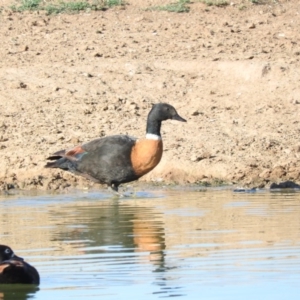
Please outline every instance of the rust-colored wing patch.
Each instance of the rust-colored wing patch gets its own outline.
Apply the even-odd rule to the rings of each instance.
[[[136,175],[142,176],[149,172],[157,166],[160,161],[162,156],[163,148],[162,140],[142,139],[137,141],[132,150],[131,155],[131,160],[132,166]]]
[[[9,264],[4,264],[4,263],[0,265],[0,273],[2,273],[3,272],[5,268],[9,267]]]
[[[67,150],[63,156],[64,157],[72,161],[75,161],[79,159],[81,157],[77,155],[87,152],[80,146],[77,146],[69,150]]]
[[[86,152],[81,146],[77,146],[73,148],[72,149],[67,151],[65,154],[65,156],[70,157],[74,156],[78,154]]]
[[[85,151],[81,146],[77,146],[69,150],[61,150],[55,153],[46,159],[51,160],[59,160],[59,159],[64,157],[72,161],[76,161],[76,160],[80,159],[80,154],[86,153],[86,149]],[[56,163],[55,162],[53,163],[49,163],[45,166],[48,167],[57,167]]]

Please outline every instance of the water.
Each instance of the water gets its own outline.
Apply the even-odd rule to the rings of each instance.
[[[38,288],[19,286],[0,286],[0,299],[39,299],[43,300],[64,299],[154,299],[172,297],[178,297],[182,299],[265,299],[299,299],[300,285],[300,191],[260,191],[253,193],[235,193],[229,189],[185,190],[179,188],[170,190],[150,190],[137,193],[136,197],[113,199],[110,194],[95,191],[56,195],[20,194],[0,196],[0,243],[10,245],[18,255],[23,257],[38,269],[41,276],[41,284]]]

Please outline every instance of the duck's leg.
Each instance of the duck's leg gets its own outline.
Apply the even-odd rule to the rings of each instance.
[[[108,183],[108,189],[113,192],[116,196],[123,197],[125,196],[118,191],[119,184],[114,183],[110,183],[109,185]]]
[[[112,183],[110,185],[112,189],[113,190],[118,193],[118,189],[119,185],[120,184]]]

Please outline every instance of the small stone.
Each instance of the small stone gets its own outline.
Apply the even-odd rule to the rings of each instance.
[[[293,151],[296,152],[300,152],[300,145],[296,145],[293,147]]]
[[[138,107],[136,103],[132,102],[133,103],[130,103],[129,107],[131,110],[135,110],[139,108]]]
[[[286,172],[284,167],[282,166],[278,166],[274,168],[271,173],[271,177],[276,178],[281,178],[286,175]]]
[[[260,173],[259,176],[260,178],[267,179],[270,177],[271,171],[272,170],[266,169]]]
[[[27,86],[25,83],[21,82],[20,81],[19,87],[22,88],[26,88]]]
[[[197,115],[202,114],[198,111],[194,111],[192,114],[192,116],[199,116]]]
[[[196,155],[192,155],[190,158],[190,159],[192,162],[196,162],[199,161],[199,157]]]
[[[89,73],[82,73],[82,75],[89,78],[93,77],[93,75]]]
[[[116,108],[117,107],[113,104],[109,104],[111,105],[108,105],[108,109],[111,110],[115,110]]]

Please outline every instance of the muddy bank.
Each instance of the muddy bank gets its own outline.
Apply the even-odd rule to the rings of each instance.
[[[145,1],[135,1],[121,10],[117,9],[68,15],[47,16],[42,13],[32,12],[14,13],[6,9],[1,12],[1,21],[0,76],[1,80],[0,95],[0,182],[3,189],[15,187],[26,189],[62,189],[72,186],[82,188],[95,185],[85,180],[63,172],[43,169],[46,157],[53,152],[102,136],[122,133],[142,138],[145,133],[145,120],[151,105],[157,102],[167,102],[175,106],[178,111],[188,122],[183,124],[176,122],[164,122],[162,129],[164,148],[163,158],[159,166],[140,180],[150,182],[185,183],[232,183],[247,186],[267,186],[272,182],[291,180],[299,183],[300,143],[299,139],[300,79],[299,67],[300,51],[300,25],[298,0],[269,5],[248,5],[242,10],[236,5],[224,7],[208,7],[201,3],[192,4],[189,14],[144,11]]]

